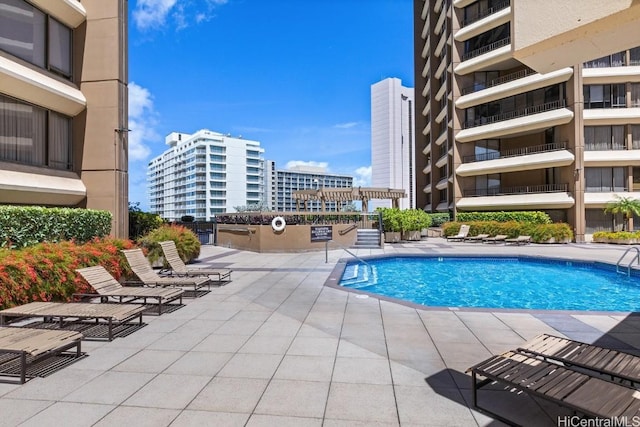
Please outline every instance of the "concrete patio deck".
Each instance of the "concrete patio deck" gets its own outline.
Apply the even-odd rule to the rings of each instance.
[[[632,351],[640,346],[640,317],[609,313],[535,312],[419,309],[324,286],[338,259],[350,257],[342,250],[329,250],[329,262],[325,264],[325,253],[260,254],[204,245],[200,265],[233,268],[232,282],[199,299],[188,300],[184,308],[158,317],[145,316],[147,326],[129,336],[109,342],[85,342],[82,347],[90,356],[46,378],[36,378],[21,386],[0,384],[0,426],[121,426],[131,422],[138,426],[491,426],[503,424],[471,408],[471,380],[464,370],[494,354],[505,351],[544,331]],[[358,255],[395,254],[521,254],[603,261],[614,264],[627,247],[593,244],[506,246],[448,242],[440,237],[415,243],[387,245],[382,249],[356,251]],[[557,417],[569,414],[556,406],[531,399],[525,395],[490,388],[479,393],[481,404],[520,424],[536,426],[557,425]]]

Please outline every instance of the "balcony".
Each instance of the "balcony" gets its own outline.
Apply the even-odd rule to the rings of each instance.
[[[514,135],[543,129],[568,123],[573,119],[573,112],[565,107],[565,99],[551,102],[492,116],[477,119],[464,123],[464,129],[458,132],[455,137],[458,142],[467,142],[485,139],[503,137],[510,135]]]
[[[462,60],[463,62],[457,64],[454,69],[455,74],[460,75],[466,75],[475,72],[490,69],[504,69],[517,67],[518,63],[513,58],[511,54],[511,45],[508,37],[483,47],[467,53]]]
[[[562,142],[521,148],[472,156],[465,156],[462,164],[457,167],[456,174],[460,176],[472,176],[483,175],[491,173],[502,173],[560,167],[571,165],[575,159],[574,155],[566,149],[566,143]]]
[[[584,201],[585,207],[592,208],[604,208],[608,203],[616,200],[617,196],[622,197],[627,197],[635,199],[640,199],[640,192],[630,192],[625,189],[619,191],[601,192],[589,192],[585,191],[584,196]]]
[[[465,27],[484,18],[493,14],[501,10],[508,8],[510,5],[510,1],[507,0],[498,4],[493,7],[480,11],[477,15],[466,18],[461,21],[461,27]]]
[[[490,52],[510,44],[510,37],[505,37],[507,38],[502,39],[477,49],[464,53],[461,58],[462,62],[476,57]]]
[[[640,64],[633,66],[625,66],[601,68],[585,68],[582,70],[583,84],[616,84],[630,82],[640,82]]]
[[[441,177],[439,181],[438,181],[436,185],[436,189],[441,190],[447,189],[449,182],[448,177],[444,176],[446,177]]]
[[[574,206],[575,202],[574,198],[568,192],[568,184],[554,184],[550,185],[540,185],[492,188],[481,190],[469,190],[463,192],[463,196],[456,205],[459,210],[515,210],[517,209],[528,210],[533,208],[538,209],[565,209]]]
[[[596,125],[613,125],[636,124],[640,124],[640,107],[632,107],[630,108],[614,108],[592,109],[584,109],[583,114],[583,118],[585,125],[591,126]]]
[[[608,150],[604,151],[585,151],[583,158],[585,167],[595,167],[618,166],[640,166],[640,150]]]
[[[462,109],[506,98],[568,81],[573,74],[573,68],[566,68],[545,74],[538,74],[528,68],[490,81],[485,87],[479,84],[463,89],[469,93],[457,99],[455,104],[457,108]]]

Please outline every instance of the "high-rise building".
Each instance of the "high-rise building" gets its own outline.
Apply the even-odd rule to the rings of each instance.
[[[416,112],[416,167],[417,205],[429,211],[449,212],[466,211],[540,210],[548,213],[553,220],[567,222],[573,226],[577,241],[589,240],[592,232],[619,228],[623,222],[619,215],[604,214],[603,207],[618,196],[640,198],[640,48],[622,49],[610,55],[540,74],[519,62],[512,53],[511,36],[517,31],[512,2],[501,0],[414,0]]]
[[[227,212],[235,212],[237,207],[245,207],[265,203],[264,178],[264,151],[259,142],[214,132],[204,129],[191,134],[173,132],[164,139],[170,148],[149,162],[147,175],[149,184],[150,210],[168,220],[179,220],[184,216],[191,216],[198,221],[208,221],[215,215]]]
[[[274,161],[266,160],[265,175],[267,207],[271,210],[281,212],[297,210],[296,200],[292,199],[292,192],[299,190],[321,190],[325,188],[351,188],[353,184],[353,176],[348,176],[328,173],[325,167],[303,166],[295,166],[288,169],[277,170]],[[325,211],[340,211],[349,201],[342,202],[326,202]],[[321,201],[310,200],[306,209],[312,211],[322,211]]]
[[[0,0],[0,203],[77,207],[107,210],[113,213],[112,234],[118,237],[128,237],[127,82],[127,0]]]
[[[373,188],[383,188],[404,189],[409,197],[400,199],[400,209],[416,208],[415,173],[415,147],[413,106],[414,102],[414,88],[403,87],[400,78],[387,78],[371,86],[371,165],[372,169],[371,184]],[[370,210],[379,207],[391,207],[389,200],[375,200],[370,203]]]

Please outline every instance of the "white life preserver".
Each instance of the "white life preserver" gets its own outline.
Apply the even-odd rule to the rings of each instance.
[[[271,224],[274,231],[279,232],[284,230],[286,225],[286,223],[283,217],[278,216],[278,217],[273,218],[272,222]]]

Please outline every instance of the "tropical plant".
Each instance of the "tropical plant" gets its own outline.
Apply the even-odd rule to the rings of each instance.
[[[400,211],[400,223],[402,231],[419,231],[425,228],[428,228],[431,224],[431,217],[427,213],[420,209],[408,209],[406,210]]]
[[[138,242],[147,252],[147,257],[152,263],[158,260],[163,254],[161,247],[158,242],[172,240],[175,242],[178,252],[185,263],[190,262],[199,256],[201,244],[196,234],[184,226],[178,225],[163,225],[137,240]]]
[[[402,229],[400,218],[401,218],[401,211],[396,208],[379,208],[376,210],[382,212],[383,228],[385,232],[400,232]]]
[[[133,203],[129,202],[129,238],[134,240],[161,226],[164,222],[162,218],[157,214],[142,211],[139,207],[139,202]]]
[[[640,216],[640,200],[629,197],[625,197],[616,195],[616,200],[610,202],[604,207],[604,213],[621,214],[625,217],[625,224],[623,224],[623,230],[633,231],[631,225],[631,219],[633,215]]]

